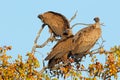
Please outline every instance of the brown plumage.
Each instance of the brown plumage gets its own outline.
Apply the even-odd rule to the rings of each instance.
[[[58,64],[60,62],[64,62],[65,63],[67,61],[68,55],[69,54],[73,47],[72,40],[73,40],[73,36],[68,37],[70,38],[64,39],[64,40],[59,42],[55,45],[50,53],[45,59],[45,60],[49,60],[48,65],[49,68],[51,68],[55,66],[55,64]]]
[[[45,60],[49,60],[48,65],[49,68],[52,68],[56,65],[54,64],[58,64],[60,62],[66,63],[68,61],[69,53],[70,53],[74,56],[75,56],[74,58],[78,59],[83,57],[83,56],[87,54],[87,53],[94,45],[101,35],[101,30],[100,26],[99,19],[97,16],[95,19],[94,17],[95,24],[93,24],[87,27],[82,29],[79,31],[73,36],[71,36],[68,38],[58,42],[53,48],[49,55],[45,58]]]
[[[100,22],[98,21],[100,21],[98,17],[94,18],[95,23],[87,27],[82,29],[76,33],[73,39],[74,39],[73,43],[74,41],[74,50],[72,52],[73,55],[76,55],[77,60],[78,58],[82,58],[83,56],[87,54],[87,51],[88,53],[90,49],[95,45],[96,41],[100,38],[101,34]]]
[[[51,34],[52,32],[54,37],[59,36],[63,38],[65,38],[69,36],[69,33],[72,33],[70,29],[69,31],[70,27],[69,23],[67,19],[64,15],[63,15],[59,13],[51,11],[47,11],[49,12],[46,12],[42,14],[38,15],[38,19],[39,17],[43,22],[44,24],[48,25],[48,27],[50,28],[50,32]]]

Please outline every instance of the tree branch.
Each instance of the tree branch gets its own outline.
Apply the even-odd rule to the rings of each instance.
[[[75,19],[78,11],[76,11],[72,18],[69,20],[69,24],[73,19]]]
[[[83,25],[88,26],[93,24],[89,24],[81,23],[77,23],[75,24],[71,27],[71,29],[78,25]]]
[[[51,36],[41,45],[36,45],[36,48],[42,48],[46,45],[47,45],[48,42],[53,41],[58,41],[60,39],[57,39],[52,36]]]
[[[40,36],[40,34],[42,31],[45,25],[44,23],[38,32],[36,37],[34,41],[34,45],[33,45],[31,53],[33,53],[34,55],[36,48],[37,42]]]
[[[93,24],[89,24],[81,23],[75,23],[71,28],[71,29],[78,25],[82,25],[89,26]],[[102,23],[99,25],[105,26],[104,23]]]
[[[40,71],[41,75],[47,68],[47,67],[43,67]]]

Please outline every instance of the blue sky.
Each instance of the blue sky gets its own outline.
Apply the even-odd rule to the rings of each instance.
[[[30,52],[33,45],[34,38],[35,38],[38,31],[42,24],[42,22],[37,18],[38,14],[43,13],[47,11],[55,11],[61,13],[67,17],[69,19],[68,20],[73,16],[76,11],[78,11],[76,18],[70,23],[72,25],[78,22],[89,23],[93,23],[93,18],[97,16],[100,17],[102,23],[103,23],[107,26],[103,26],[102,29],[102,33],[103,37],[106,41],[105,44],[105,48],[108,49],[113,46],[115,45],[119,45],[120,41],[119,37],[120,33],[120,29],[119,25],[120,21],[120,12],[118,8],[120,8],[120,1],[118,0],[63,0],[65,1],[57,0],[1,0],[0,3],[0,46],[8,45],[12,45],[13,47],[12,52],[11,50],[8,54],[13,56],[13,58],[17,58],[17,54],[21,54],[24,58],[27,52]],[[42,56],[39,54],[42,53],[44,58],[46,55],[51,49],[53,45],[54,44],[49,43],[47,46],[42,49],[37,49],[40,53],[35,55],[38,56]],[[43,31],[39,40],[39,44],[40,44],[45,40],[46,40],[49,35],[47,27],[43,30]],[[73,30],[74,34],[75,33],[79,30],[85,26],[76,26]]]

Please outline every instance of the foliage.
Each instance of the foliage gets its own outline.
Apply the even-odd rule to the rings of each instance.
[[[0,80],[37,80],[37,79],[41,80],[42,79],[42,75],[35,69],[38,68],[40,66],[39,61],[38,62],[37,58],[35,58],[33,54],[29,53],[27,54],[28,58],[26,62],[25,60],[23,63],[22,56],[18,55],[18,59],[15,60],[15,62],[11,63],[9,61],[10,58],[12,58],[11,56],[7,56],[6,53],[6,51],[11,50],[12,47],[10,46],[7,47],[7,46],[4,47],[0,47]]]
[[[44,71],[42,73],[36,69],[40,68],[40,63],[36,57],[31,53],[27,53],[28,58],[26,59],[28,60],[24,61],[23,60],[21,55],[18,55],[18,57],[15,61],[10,63],[9,60],[13,56],[9,56],[5,53],[13,48],[11,47],[13,46],[3,46],[5,47],[0,47],[0,80],[59,80],[57,79],[64,77],[62,78],[67,79],[71,78],[73,80],[95,80],[99,79],[99,78],[104,80],[109,79],[111,79],[112,75],[116,80],[118,78],[118,74],[120,71],[120,46],[116,46],[110,49],[110,51],[105,51],[103,47],[98,49],[98,53],[91,52],[95,56],[90,56],[91,58],[91,64],[86,68],[84,64],[79,63],[75,63],[75,62],[71,60],[71,65],[67,65],[63,66],[60,67],[55,70],[51,71],[47,69],[44,69]],[[106,56],[106,60],[105,64],[104,64],[97,60],[97,58],[96,54],[102,55]],[[85,72],[89,74],[89,77],[87,77],[82,73]]]

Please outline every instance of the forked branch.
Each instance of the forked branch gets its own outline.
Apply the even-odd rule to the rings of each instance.
[[[33,45],[31,53],[33,53],[34,55],[36,48],[37,42],[43,29],[45,25],[44,23],[38,32],[36,37],[34,41],[34,45]]]
[[[55,41],[56,40],[52,35],[41,45],[36,45],[36,48],[43,48],[47,43],[51,41]]]

